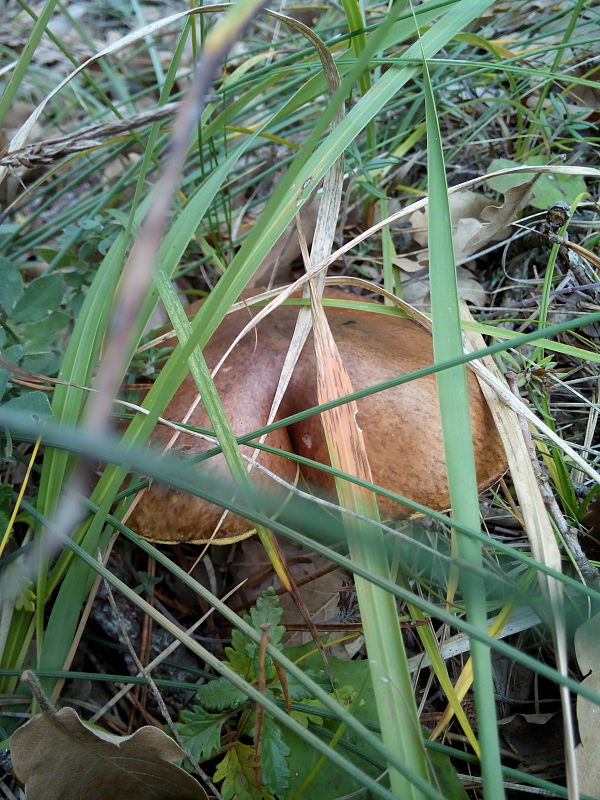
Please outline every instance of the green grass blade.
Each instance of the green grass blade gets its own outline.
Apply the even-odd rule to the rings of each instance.
[[[425,60],[424,77],[428,148],[430,285],[434,355],[436,361],[446,360],[462,353],[463,349],[452,236],[452,230],[442,145],[433,92]],[[465,366],[438,372],[437,379],[448,479],[453,517],[475,529],[479,527],[479,507]],[[483,787],[487,798],[500,800],[504,797],[490,650],[479,642],[471,640],[471,649],[473,660],[474,685],[482,763]],[[482,631],[487,629],[486,586],[482,578],[462,570],[459,576],[469,622]],[[482,567],[481,545],[457,533],[458,554],[462,560]]]
[[[0,128],[9,109],[25,77],[32,58],[50,20],[55,10],[58,0],[46,0],[27,42],[23,49],[16,65],[0,99]]]

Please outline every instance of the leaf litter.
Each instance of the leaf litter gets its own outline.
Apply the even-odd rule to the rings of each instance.
[[[530,179],[516,176],[514,185],[500,189],[499,185],[495,188],[505,192],[503,205],[496,207],[483,195],[477,194],[471,204],[457,211],[455,241],[457,260],[467,259],[467,265],[459,268],[459,285],[463,299],[477,306],[485,306],[490,297],[487,291],[489,284],[480,263],[470,259],[472,255],[481,250],[484,246],[506,238],[509,234],[508,224],[513,221],[511,211],[518,214],[520,209],[532,204],[526,199],[520,198],[519,193],[532,184]],[[581,764],[589,766],[587,773],[591,782],[587,789],[582,784],[582,790],[594,794],[594,780],[597,788],[598,775],[594,768],[596,756],[594,719],[590,715],[590,711],[583,708],[579,713],[579,721],[582,738],[581,748],[585,757]],[[426,270],[427,266],[426,255],[422,254],[418,262],[401,256],[397,256],[396,266],[401,270],[406,288],[411,280],[422,288],[420,302],[426,303],[428,294]],[[580,628],[576,637],[576,645],[581,671],[585,674],[590,668],[593,672],[586,680],[591,685],[597,688],[594,666],[598,660],[597,655],[592,645],[593,637],[587,634],[584,643]],[[514,12],[514,25],[520,24],[516,14],[521,13],[527,25],[539,21],[540,16],[550,9],[566,5],[547,2],[531,3],[526,11]],[[254,770],[254,765],[248,752],[242,750],[248,745],[241,745],[236,755],[239,768],[243,773],[245,764],[249,770]],[[530,722],[539,727],[550,717],[529,714]],[[544,208],[545,195],[535,194],[535,207]],[[503,4],[507,9],[510,4],[495,3],[493,13],[497,15],[502,11]],[[414,223],[415,242],[424,246],[418,239],[418,221],[416,217]],[[114,39],[112,32],[100,46],[105,46],[108,41]],[[580,771],[580,779],[585,780],[585,766]],[[44,731],[53,730],[46,721]],[[37,130],[32,130],[32,137],[37,139]],[[49,58],[40,50],[40,58]],[[215,722],[209,718],[206,722],[209,726]],[[534,185],[534,189],[543,182],[539,180]],[[85,725],[79,721],[79,725],[86,731]],[[509,160],[505,165],[517,163]],[[461,194],[450,196],[459,198]],[[148,14],[147,19],[155,18]],[[138,742],[144,742],[143,736]],[[494,188],[493,184],[489,182],[490,187]],[[328,608],[326,614],[333,609]],[[557,186],[555,181],[551,186]],[[522,259],[522,253],[518,257]]]
[[[74,709],[66,707],[57,712],[45,711],[33,717],[14,733],[11,740],[11,753],[16,776],[25,785],[28,800],[79,800],[83,797],[92,797],[96,800],[114,800],[119,797],[126,797],[130,800],[208,800],[206,793],[194,778],[172,762],[184,760],[185,755],[173,739],[161,730],[151,726],[142,727],[130,736],[118,736],[86,726]]]

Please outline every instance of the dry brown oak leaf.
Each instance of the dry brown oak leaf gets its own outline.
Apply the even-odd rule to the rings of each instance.
[[[56,713],[47,711],[35,716],[13,734],[11,741],[11,752],[15,774],[20,782],[25,784],[28,800],[80,800],[85,797],[97,800],[115,800],[120,797],[129,800],[208,800],[207,795],[195,779],[171,761],[181,761],[186,756],[173,740],[157,727],[145,726],[130,736],[121,737],[88,728],[72,708],[64,708]]]

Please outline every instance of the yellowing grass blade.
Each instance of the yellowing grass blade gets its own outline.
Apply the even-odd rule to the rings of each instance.
[[[391,595],[363,578],[355,577],[356,587],[383,741],[399,753],[425,781],[429,781],[429,771],[421,734],[416,705],[394,599]],[[357,405],[353,402],[323,412],[322,420],[332,466],[372,482],[372,478]],[[323,403],[352,391],[352,385],[330,330],[316,289],[311,285],[311,305],[317,366],[318,402]],[[375,573],[389,578],[389,568],[382,532],[367,528],[354,517],[344,519],[351,559]],[[375,497],[371,491],[340,479],[335,479],[340,503],[353,511],[379,519]],[[415,799],[422,796],[420,791],[397,771],[390,768],[390,780],[393,792],[399,797]]]

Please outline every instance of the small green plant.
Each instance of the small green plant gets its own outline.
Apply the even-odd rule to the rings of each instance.
[[[222,783],[220,790],[226,800],[266,800],[316,796],[328,800],[359,790],[361,786],[351,775],[345,774],[297,736],[257,708],[244,693],[223,677],[216,677],[199,687],[196,696],[198,703],[190,710],[182,710],[176,727],[191,755],[198,762],[210,761],[213,766],[213,781]],[[262,644],[255,643],[237,629],[232,630],[231,647],[225,647],[226,664],[249,683],[256,685],[275,702],[285,707],[294,719],[355,759],[359,757],[361,769],[375,778],[386,769],[376,753],[329,713],[324,705],[302,684],[276,666],[261,646],[267,639],[294,662],[301,663],[305,674],[325,689],[364,723],[378,727],[378,716],[367,660],[346,661],[328,655],[327,673],[313,641],[298,647],[283,648],[285,628],[279,624],[283,612],[273,588],[267,588],[258,599],[255,606],[244,619],[261,634]],[[466,797],[459,780],[447,756],[440,753],[429,753],[430,763],[445,797],[462,800]]]
[[[224,781],[222,792],[228,798],[284,796],[289,786],[290,770],[287,762],[291,751],[286,743],[284,731],[275,721],[262,715],[248,699],[245,693],[235,687],[223,676],[209,681],[198,689],[197,696],[198,704],[191,710],[182,710],[177,728],[194,758],[200,762],[223,753],[216,765],[213,780]],[[264,691],[274,700],[289,703],[293,700],[299,702],[310,699],[305,689],[301,684],[289,683],[281,671],[277,670],[271,658],[263,652],[261,646],[246,637],[236,628],[232,632],[231,647],[224,648],[227,662],[232,669],[249,682],[264,686]],[[255,606],[244,619],[281,650],[285,628],[279,624],[282,614],[278,599],[273,590],[268,588],[258,599]],[[327,679],[310,669],[310,677],[326,684]],[[309,717],[308,713],[293,712],[307,726]]]

